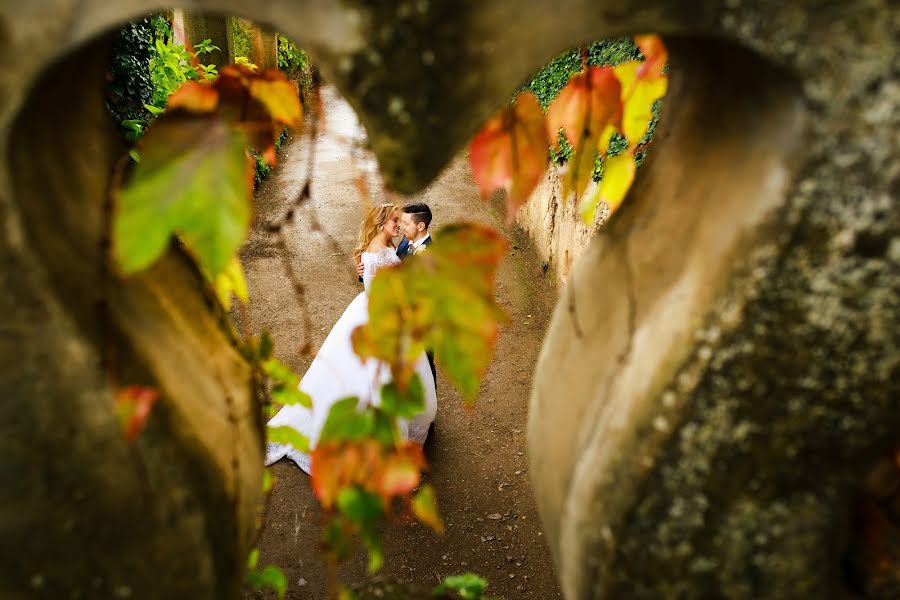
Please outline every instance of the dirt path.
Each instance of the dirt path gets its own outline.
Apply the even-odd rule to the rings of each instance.
[[[464,156],[458,158],[431,187],[413,198],[429,203],[435,216],[432,230],[455,220],[472,219],[503,229],[512,246],[499,271],[498,297],[511,319],[501,332],[496,354],[474,409],[466,409],[446,378],[438,374],[439,404],[435,435],[425,446],[431,469],[428,479],[435,485],[447,532],[441,537],[417,523],[396,522],[384,527],[385,563],[382,574],[427,585],[437,584],[444,576],[471,570],[489,578],[491,595],[513,598],[561,598],[538,520],[527,469],[526,438],[527,405],[533,370],[556,293],[520,229],[503,227],[502,206],[481,203]],[[320,344],[352,298],[360,291],[349,260],[364,207],[353,181],[354,171],[350,162],[350,140],[364,137],[351,110],[331,88],[324,88],[327,128],[318,138],[311,204],[300,210],[295,224],[288,231],[293,265],[306,285],[314,346]],[[267,524],[260,541],[261,564],[279,564],[289,579],[289,599],[323,599],[329,572],[317,553],[322,514],[311,492],[307,475],[286,460],[272,467],[278,481],[268,509]],[[249,311],[251,331],[268,329],[275,338],[277,355],[302,373],[312,359],[297,352],[304,340],[301,314],[274,246],[257,225],[242,256],[252,297]],[[258,224],[273,220],[296,196],[305,178],[308,144],[293,142],[285,147],[279,167],[257,195]],[[361,552],[338,572],[343,583],[354,583],[365,579],[365,556]],[[357,150],[356,166],[373,180],[377,177],[373,159]]]

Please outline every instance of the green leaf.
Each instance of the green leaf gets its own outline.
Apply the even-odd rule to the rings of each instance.
[[[343,517],[336,517],[328,520],[323,528],[322,539],[326,558],[339,563],[349,557],[353,549],[353,533],[352,526]]]
[[[483,577],[471,572],[464,573],[466,574],[445,577],[442,584],[434,590],[434,594],[442,594],[449,590],[455,590],[464,600],[477,600],[481,598],[489,584]]]
[[[259,551],[256,547],[250,553],[248,557],[248,569],[254,569],[258,566]]]
[[[374,411],[374,420],[373,429],[371,436],[383,446],[388,447],[393,446],[397,440],[398,436],[396,425],[396,419],[384,411]]]
[[[444,526],[438,513],[436,494],[432,486],[425,484],[414,495],[411,502],[412,511],[418,519],[439,533],[443,533]]]
[[[145,108],[154,115],[157,116],[162,115],[165,111],[165,109],[160,108],[156,106],[149,104],[144,104],[144,108]]]
[[[140,156],[137,150],[133,149],[129,150],[129,155],[135,163],[140,163]]]
[[[225,269],[246,237],[250,221],[251,173],[246,153],[247,137],[221,119],[174,112],[159,118],[143,138],[141,158],[128,185],[121,191],[113,229],[114,252],[121,270],[127,274],[137,272],[149,266],[165,251],[173,234],[179,235],[198,260],[202,268],[214,278]]]
[[[263,491],[266,495],[271,491],[277,480],[277,478],[272,474],[271,470],[267,468],[263,472]]]
[[[307,408],[312,408],[312,399],[308,394],[299,389],[300,377],[286,365],[276,358],[270,358],[263,363],[264,372],[273,380],[272,401],[282,405],[299,404]]]
[[[361,536],[369,555],[369,559],[367,569],[370,574],[377,572],[383,565],[384,560],[382,543],[380,537],[375,529],[373,524],[369,524],[361,530]]]
[[[274,349],[274,342],[272,337],[268,330],[263,330],[260,335],[258,347],[258,355],[261,360],[268,360],[271,356]]]
[[[249,299],[248,288],[244,277],[242,265],[236,256],[233,256],[223,271],[213,279],[213,285],[217,295],[223,307],[227,310],[231,310],[232,296],[236,297],[242,304],[246,305]]]
[[[283,444],[287,444],[299,451],[308,453],[310,452],[309,439],[299,431],[289,426],[268,426],[268,441],[272,443]]]
[[[380,496],[368,492],[356,486],[342,489],[338,495],[337,504],[340,511],[349,519],[360,526],[377,521],[385,513],[385,505]]]
[[[276,592],[278,598],[283,599],[286,593],[287,587],[287,579],[281,569],[273,565],[270,565],[261,570],[254,569],[247,572],[246,583],[253,588],[258,589],[270,588]]]
[[[474,400],[490,359],[499,330],[499,322],[506,317],[495,299],[494,282],[497,267],[506,249],[506,242],[497,231],[481,224],[463,223],[446,227],[435,235],[435,242],[426,253],[415,256],[398,267],[380,270],[370,289],[368,322],[353,332],[354,351],[363,358],[373,357],[390,363],[394,382],[402,389],[412,379],[417,361],[427,346],[434,349],[436,359],[467,401]]]
[[[330,441],[335,442],[360,440],[371,436],[375,429],[375,420],[374,411],[367,409],[361,411],[356,408],[360,400],[356,397],[348,397],[338,401],[331,407],[320,435],[320,442]]]
[[[413,418],[425,408],[425,390],[418,374],[414,374],[405,390],[400,390],[394,381],[390,382],[384,385],[381,390],[381,409],[387,413],[400,418]]]

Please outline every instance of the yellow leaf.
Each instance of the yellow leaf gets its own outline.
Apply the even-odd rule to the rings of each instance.
[[[250,81],[250,94],[264,105],[274,121],[284,124],[293,128],[298,128],[302,122],[302,107],[296,89],[292,83],[283,79],[268,80],[259,78]]]
[[[646,132],[652,117],[652,104],[666,93],[667,83],[666,77],[653,80],[647,80],[641,79],[635,82],[633,93],[624,103],[622,125],[623,133],[631,146],[637,144]]]
[[[432,486],[426,484],[421,487],[412,498],[411,504],[413,512],[418,519],[430,527],[438,533],[443,533],[444,527],[437,510],[437,506],[436,495]]]
[[[636,167],[634,160],[634,155],[630,152],[624,152],[616,156],[608,158],[604,166],[604,173],[598,189],[599,200],[608,203],[611,215],[620,206],[634,179]]]
[[[629,61],[613,67],[614,73],[621,86],[621,98],[624,103],[631,95],[638,77],[638,70],[641,65],[641,61]]]
[[[249,298],[247,285],[243,274],[242,267],[237,257],[233,257],[222,272],[215,277],[214,287],[217,295],[221,303],[226,310],[230,310],[231,306],[232,294],[243,304],[247,304]]]

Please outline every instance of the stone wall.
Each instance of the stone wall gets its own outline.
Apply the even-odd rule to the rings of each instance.
[[[564,167],[550,166],[544,179],[536,189],[529,200],[520,210],[517,215],[517,222],[528,234],[532,240],[545,268],[553,269],[558,284],[564,284],[575,261],[585,250],[589,242],[606,221],[608,210],[604,204],[598,211],[594,221],[590,226],[584,223],[578,210],[578,204],[571,194],[563,200],[561,185],[561,179]],[[591,183],[587,190],[587,194],[592,193],[595,184]]]

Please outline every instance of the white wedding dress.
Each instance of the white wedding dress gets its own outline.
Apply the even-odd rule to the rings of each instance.
[[[365,290],[353,300],[333,327],[299,385],[300,389],[310,395],[313,405],[311,410],[299,405],[284,406],[269,422],[270,426],[291,426],[309,438],[310,447],[314,447],[333,403],[349,396],[360,397],[360,408],[370,403],[376,406],[380,404],[380,387],[391,378],[387,366],[373,359],[362,362],[352,349],[351,336],[354,329],[368,320],[368,293],[371,283],[379,268],[400,263],[393,247],[377,252],[364,252],[361,257],[364,267],[363,281]],[[434,379],[424,351],[417,361],[416,368],[425,389],[425,409],[411,420],[399,419],[399,431],[404,438],[424,444],[430,425],[434,420],[437,406]],[[292,460],[306,472],[310,474],[310,456],[289,445],[269,443],[267,449],[266,466],[286,456]]]

